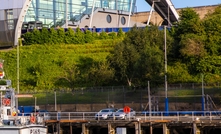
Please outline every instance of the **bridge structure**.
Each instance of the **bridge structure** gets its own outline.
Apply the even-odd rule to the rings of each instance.
[[[151,9],[149,17],[147,24],[148,26],[149,24],[153,9],[154,10],[164,19],[163,25],[167,25],[172,26],[173,23],[178,21],[179,20],[179,16],[172,2],[170,1],[172,0],[144,0],[152,7]]]
[[[154,134],[158,133],[169,134],[180,134],[178,133],[187,134],[207,134],[211,133],[216,134],[220,133],[221,126],[220,122],[221,122],[220,114],[219,116],[220,111],[178,111],[170,112],[173,114],[165,117],[165,110],[160,112],[154,113],[149,114],[148,112],[136,112],[135,118],[128,118],[124,120],[118,120],[114,118],[103,119],[101,118],[95,119],[95,112],[49,112],[49,116],[44,120],[45,124],[48,128],[49,133],[55,133],[59,134],[62,133],[89,134],[93,133],[100,134],[115,134],[116,132],[120,134],[126,134],[126,131],[129,131],[135,134]],[[124,133],[119,133],[118,130],[124,131]]]

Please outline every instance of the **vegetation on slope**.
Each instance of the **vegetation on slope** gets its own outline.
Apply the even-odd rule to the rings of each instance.
[[[98,34],[87,31],[83,34],[78,28],[75,32],[69,28],[66,32],[61,29],[56,30],[52,29],[48,30],[44,29],[40,31],[36,30],[23,35],[25,45],[20,47],[20,80],[21,90],[52,90],[60,88],[69,90],[72,90],[77,87],[102,86],[111,85],[146,86],[148,81],[157,86],[164,82],[165,69],[164,66],[164,31],[155,26],[140,28],[134,26],[131,30],[124,35],[120,30],[117,34],[113,33],[108,34],[104,32]],[[180,15],[180,21],[167,32],[167,46],[168,67],[167,74],[169,83],[184,83],[201,82],[201,76],[204,75],[204,81],[208,83],[219,82],[221,79],[221,73],[220,69],[221,61],[221,41],[220,32],[221,22],[220,24],[221,7],[218,7],[213,13],[209,13],[204,19],[200,20],[198,15],[193,9],[189,8],[181,10]],[[16,49],[5,52],[1,52],[0,57],[5,60],[4,66],[8,79],[12,79],[15,86],[16,82]]]

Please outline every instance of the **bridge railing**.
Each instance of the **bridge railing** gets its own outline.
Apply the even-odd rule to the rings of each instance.
[[[149,112],[145,111],[143,112],[136,112],[136,115],[132,117],[129,116],[124,120],[129,121],[127,120],[131,121],[135,120],[140,121],[140,120],[147,121],[153,121],[157,120],[164,121],[162,120],[175,121],[179,121],[188,122],[204,120],[208,121],[219,120],[221,121],[221,111],[168,111]],[[49,112],[49,113],[45,119],[46,120],[90,120],[105,120],[109,121],[113,120],[113,121],[118,120],[120,119],[115,118],[114,115],[109,116],[107,119],[105,119],[101,116],[100,115],[97,119],[96,116],[95,116],[97,112]]]

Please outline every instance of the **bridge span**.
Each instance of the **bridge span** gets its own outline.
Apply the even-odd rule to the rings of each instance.
[[[164,20],[163,25],[167,25],[171,26],[173,23],[178,21],[179,17],[179,16],[172,2],[170,1],[172,0],[144,0],[152,7],[151,9],[149,18],[147,24],[148,22],[148,26],[149,24],[150,18],[152,14],[152,10],[154,9]]]

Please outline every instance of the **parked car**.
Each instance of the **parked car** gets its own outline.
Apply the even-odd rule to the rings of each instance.
[[[95,118],[96,120],[101,119],[105,119],[103,120],[108,119],[112,116],[113,116],[114,112],[115,112],[118,110],[114,108],[105,108],[107,109],[103,109],[99,111],[99,112],[95,114]]]
[[[52,118],[51,117],[50,113],[46,110],[37,110],[32,112],[35,113],[36,111],[36,115],[39,116],[44,117],[44,120],[48,120]]]
[[[125,119],[123,120],[128,119],[135,119],[136,112],[132,109],[130,107],[130,112],[129,113],[125,113],[123,108],[118,109],[113,115],[113,118],[118,119]]]

